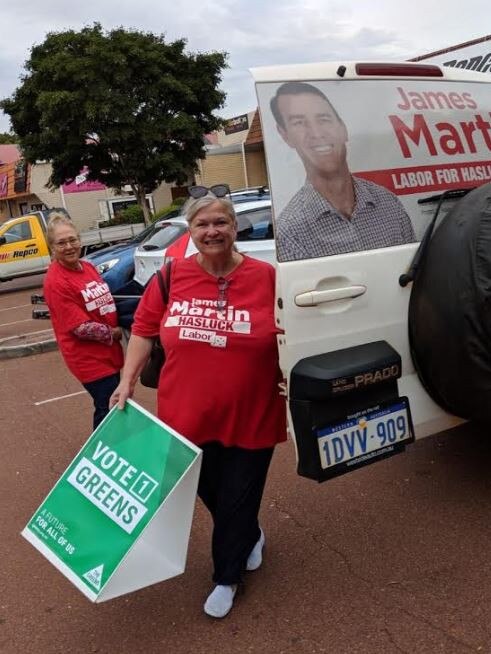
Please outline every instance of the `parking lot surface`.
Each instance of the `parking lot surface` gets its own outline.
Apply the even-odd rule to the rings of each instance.
[[[247,574],[244,594],[239,596],[229,617],[215,622],[202,613],[202,604],[211,586],[210,521],[199,500],[196,507],[186,570],[182,576],[102,604],[92,604],[18,534],[88,437],[91,423],[91,401],[55,352],[2,361],[0,406],[2,462],[0,480],[2,537],[0,543],[1,570],[0,651],[6,654],[48,654],[221,653],[296,654],[300,653],[361,654],[491,652],[491,474],[491,441],[488,430],[466,427],[415,443],[404,453],[319,485],[296,475],[294,447],[290,441],[277,447],[264,497],[261,521],[266,534],[265,562],[259,571]],[[29,294],[40,291],[20,284],[12,290],[0,285],[0,323],[20,321],[30,315]],[[135,399],[152,412],[155,408],[155,391],[138,387]],[[30,322],[18,322],[16,329],[31,329]],[[45,321],[34,321],[36,329],[46,328]]]

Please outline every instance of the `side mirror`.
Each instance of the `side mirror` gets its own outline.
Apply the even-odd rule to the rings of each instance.
[[[5,236],[0,236],[0,245],[3,245],[7,243],[7,240]]]

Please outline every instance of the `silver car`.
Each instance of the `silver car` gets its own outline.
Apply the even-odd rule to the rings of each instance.
[[[156,224],[157,231],[150,237],[136,248],[134,256],[135,268],[134,280],[144,286],[155,272],[161,268],[165,261],[171,258],[184,258],[197,252],[189,234],[184,216],[163,220]],[[238,234],[236,244],[239,251],[255,258],[275,264],[275,247],[273,233],[271,207],[271,201],[269,199],[242,203],[235,207],[238,223]]]

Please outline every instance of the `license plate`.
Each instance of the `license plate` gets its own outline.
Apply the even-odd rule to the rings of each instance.
[[[404,449],[405,444],[414,440],[407,398],[400,398],[391,404],[381,405],[359,412],[354,416],[342,422],[320,429],[317,433],[321,465],[324,471],[338,466],[344,468],[370,463],[379,458],[383,458]]]

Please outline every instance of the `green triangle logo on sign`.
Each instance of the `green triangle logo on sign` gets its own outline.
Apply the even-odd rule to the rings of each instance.
[[[102,576],[104,566],[102,564],[85,573],[83,576],[96,590],[100,590],[101,586]]]

